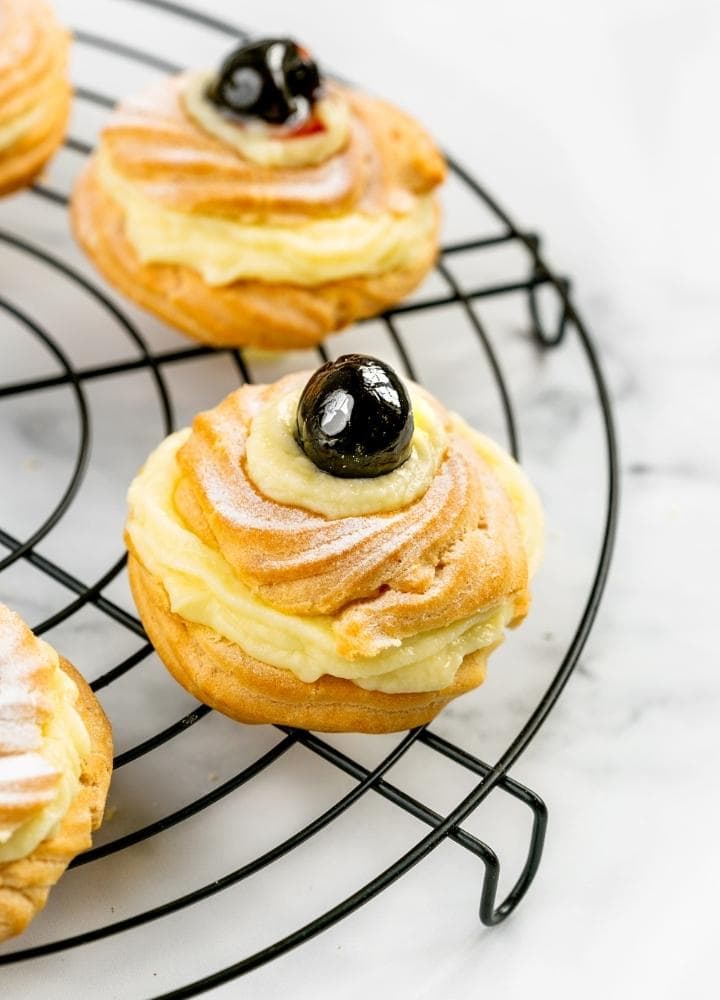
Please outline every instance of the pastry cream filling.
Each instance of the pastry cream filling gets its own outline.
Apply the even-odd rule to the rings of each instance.
[[[222,113],[206,96],[206,90],[215,77],[211,72],[195,72],[187,75],[183,83],[181,95],[186,110],[192,119],[207,132],[234,148],[245,158],[265,167],[296,167],[316,165],[331,157],[347,143],[350,129],[350,112],[347,101],[339,94],[332,92],[315,104],[314,116],[324,127],[322,131],[300,136],[288,135],[285,127],[270,125],[261,120],[251,118],[241,122],[234,122]]]
[[[195,213],[189,214],[166,208],[141,195],[134,184],[114,169],[107,153],[101,153],[98,160],[98,177],[103,188],[123,210],[127,236],[141,262],[184,265],[198,272],[209,286],[224,286],[243,279],[310,286],[360,275],[373,276],[406,266],[425,250],[435,231],[436,214],[433,195],[420,196],[409,213],[398,215],[388,211],[374,214],[355,212],[332,218],[312,219],[294,224],[277,224],[267,221],[240,221]]]
[[[83,764],[90,751],[90,739],[85,726],[75,706],[78,694],[74,681],[64,673],[59,664],[56,653],[48,648],[56,661],[54,689],[51,695],[53,707],[50,719],[43,728],[41,754],[48,764],[61,774],[55,799],[16,830],[5,842],[0,844],[0,863],[12,861],[28,856],[41,841],[52,835],[78,793]]]
[[[39,123],[47,112],[41,104],[26,110],[4,122],[0,122],[0,152],[11,147],[24,135]]]
[[[279,503],[297,506],[333,519],[402,509],[421,497],[430,485],[446,449],[446,435],[440,420],[418,392],[408,387],[412,403],[415,428],[410,456],[405,463],[390,473],[374,478],[338,478],[322,471],[306,456],[295,440],[296,412],[302,389],[295,390],[268,405],[254,417],[246,444],[246,460],[249,477],[261,493]]]
[[[127,532],[142,563],[160,581],[168,594],[171,610],[188,621],[211,628],[256,659],[291,672],[302,681],[310,683],[325,674],[347,679],[364,688],[392,693],[439,690],[451,683],[465,655],[498,642],[513,613],[512,602],[506,601],[448,625],[401,640],[372,657],[349,660],[338,654],[332,627],[333,616],[297,616],[275,609],[258,598],[241,582],[219,553],[206,545],[187,528],[174,507],[173,496],[181,474],[175,454],[190,435],[189,428],[167,437],[153,453],[130,487]]]

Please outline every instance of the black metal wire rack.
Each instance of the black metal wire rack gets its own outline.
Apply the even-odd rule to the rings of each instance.
[[[369,901],[448,839],[479,858],[484,868],[479,907],[479,919],[486,925],[498,924],[511,914],[531,885],[541,859],[548,815],[541,797],[509,776],[510,770],[543,724],[575,667],[595,619],[610,564],[617,513],[617,452],[610,401],[594,345],[571,299],[569,282],[553,273],[542,258],[539,237],[519,229],[470,174],[457,163],[450,160],[452,175],[496,218],[501,233],[444,246],[436,269],[447,287],[447,294],[399,305],[381,317],[387,334],[409,377],[418,378],[411,344],[404,340],[399,327],[400,317],[452,304],[460,307],[498,389],[511,450],[517,457],[520,446],[515,408],[501,363],[476,308],[476,301],[516,293],[526,298],[529,328],[542,352],[557,349],[569,338],[575,338],[589,373],[601,421],[607,491],[594,573],[575,629],[546,690],[503,753],[492,763],[485,762],[426,727],[411,731],[373,768],[362,764],[328,740],[313,733],[282,728],[283,737],[257,759],[217,787],[162,818],[93,848],[74,862],[77,868],[157,837],[229,796],[282,762],[292,747],[303,747],[352,779],[350,790],[297,831],[242,866],[159,905],[73,935],[26,947],[20,942],[0,955],[0,965],[6,966],[69,951],[164,918],[218,894],[276,862],[332,824],[363,797],[374,793],[427,826],[427,834],[366,884],[303,926],[224,968],[158,996],[177,998],[194,996],[240,976],[280,956],[338,922]],[[124,630],[138,641],[135,650],[92,681],[98,693],[136,669],[153,652],[139,620],[105,592],[124,571],[124,556],[90,584],[40,552],[43,543],[70,508],[81,489],[88,466],[92,418],[87,389],[96,380],[143,370],[150,376],[165,433],[174,429],[173,399],[166,375],[169,368],[218,352],[196,346],[160,351],[151,349],[136,320],[108,291],[52,251],[0,226],[0,243],[38,262],[60,276],[77,295],[89,296],[134,346],[136,356],[124,361],[78,368],[64,349],[62,334],[51,331],[34,318],[32,307],[18,305],[0,279],[0,321],[9,318],[48,351],[60,367],[58,374],[0,384],[0,399],[18,399],[61,386],[72,392],[78,424],[78,446],[70,477],[55,507],[38,528],[22,539],[0,527],[0,543],[7,553],[0,558],[0,573],[24,560],[69,593],[71,599],[44,621],[33,623],[36,633],[44,634],[91,606],[104,616],[108,629]],[[527,806],[533,818],[523,870],[506,896],[498,900],[499,857],[490,845],[463,829],[462,824],[495,789]],[[443,815],[388,780],[388,773],[414,744],[420,744],[476,777],[472,790],[449,812]],[[526,279],[465,290],[453,271],[453,258],[468,251],[478,252],[509,243],[521,248],[528,262]],[[185,734],[212,710],[199,704],[181,718],[119,754],[115,761],[116,772]],[[107,37],[77,31],[76,43],[101,52],[113,53],[161,71],[173,72],[179,68],[154,54]],[[235,26],[167,0],[136,0],[169,16],[196,23],[232,39],[244,34]],[[537,299],[540,288],[552,289],[559,305],[557,325],[548,330]],[[112,108],[117,96],[78,86],[75,99],[101,110]],[[241,350],[224,351],[242,381],[251,381],[253,368]],[[36,184],[32,196],[65,207],[68,195],[46,184]],[[69,136],[65,146],[82,157],[91,152],[90,144]],[[329,356],[321,345],[319,357]]]

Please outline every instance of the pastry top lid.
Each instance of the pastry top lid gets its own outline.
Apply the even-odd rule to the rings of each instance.
[[[329,158],[307,165],[261,165],[242,155],[231,143],[203,128],[186,109],[186,97],[197,74],[188,73],[175,77],[167,77],[139,95],[122,100],[102,131],[101,152],[116,173],[133,184],[137,194],[169,210],[230,218],[270,220],[287,224],[351,212],[403,214],[413,210],[419,197],[429,194],[445,177],[444,160],[430,137],[416,121],[386,102],[330,81],[323,88],[324,99],[345,104],[349,118],[347,140]],[[286,146],[315,139],[314,135],[284,140]],[[268,128],[283,128],[256,121]]]
[[[53,706],[52,692],[58,665],[57,655],[48,644],[35,637],[19,616],[0,603],[0,846],[20,827],[55,798],[62,774],[42,755],[43,729],[51,717]]]
[[[309,371],[290,374],[271,386],[242,386],[212,410],[198,415],[177,454],[179,479],[174,489],[173,504],[186,526],[222,557],[236,575],[266,603],[291,615],[334,615],[334,630],[349,658],[372,655],[380,645],[455,621],[509,599],[522,614],[528,600],[529,561],[520,516],[527,497],[535,495],[518,469],[517,501],[505,484],[504,467],[516,468],[510,457],[490,460],[480,438],[419,387],[409,387],[424,401],[445,432],[446,448],[428,487],[420,498],[398,510],[330,518],[303,507],[276,501],[258,489],[249,472],[246,448],[256,420],[278,399],[308,383]],[[129,535],[144,486],[141,476],[131,490]],[[342,481],[322,473],[324,490]]]

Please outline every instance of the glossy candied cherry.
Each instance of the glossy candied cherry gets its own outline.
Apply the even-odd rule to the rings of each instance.
[[[414,429],[412,409],[406,388],[390,366],[376,358],[359,354],[349,354],[327,363],[315,372],[303,390],[297,410],[297,441],[304,452],[318,468],[335,476],[345,478],[376,477],[390,472],[402,465],[409,457]]]
[[[222,110],[238,115],[260,118],[271,124],[282,124],[290,120],[297,122],[307,118],[320,91],[321,79],[317,65],[306,50],[288,38],[274,38],[252,43],[238,48],[227,57],[207,93],[208,98]]]

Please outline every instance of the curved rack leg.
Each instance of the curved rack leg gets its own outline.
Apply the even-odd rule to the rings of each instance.
[[[497,857],[486,864],[486,872],[481,892],[479,911],[480,920],[487,926],[493,926],[501,922],[511,914],[527,892],[537,872],[542,856],[547,826],[548,810],[543,800],[535,792],[513,779],[506,776],[498,782],[497,787],[528,806],[533,815],[530,843],[524,866],[517,880],[503,901],[497,905],[497,892],[500,870],[500,865]],[[475,757],[426,728],[421,735],[421,742],[485,779],[492,770],[491,766]]]
[[[542,346],[551,348],[560,345],[564,339],[570,314],[568,310],[567,299],[572,285],[568,279],[559,277],[554,279],[543,265],[539,255],[541,242],[538,236],[532,235],[527,235],[524,241],[533,254],[534,258],[534,263],[531,282],[528,288],[528,297],[529,309],[532,322],[532,331],[536,339]],[[560,312],[555,332],[548,332],[541,315],[538,299],[538,289],[546,285],[553,288],[560,298]]]
[[[479,918],[485,926],[494,926],[502,922],[512,913],[523,898],[530,887],[538,870],[542,855],[546,833],[548,812],[544,802],[527,788],[528,803],[533,812],[533,823],[529,850],[521,874],[503,901],[496,906],[497,890],[500,868],[499,864],[492,870],[486,867],[486,875],[482,889],[479,908]]]

